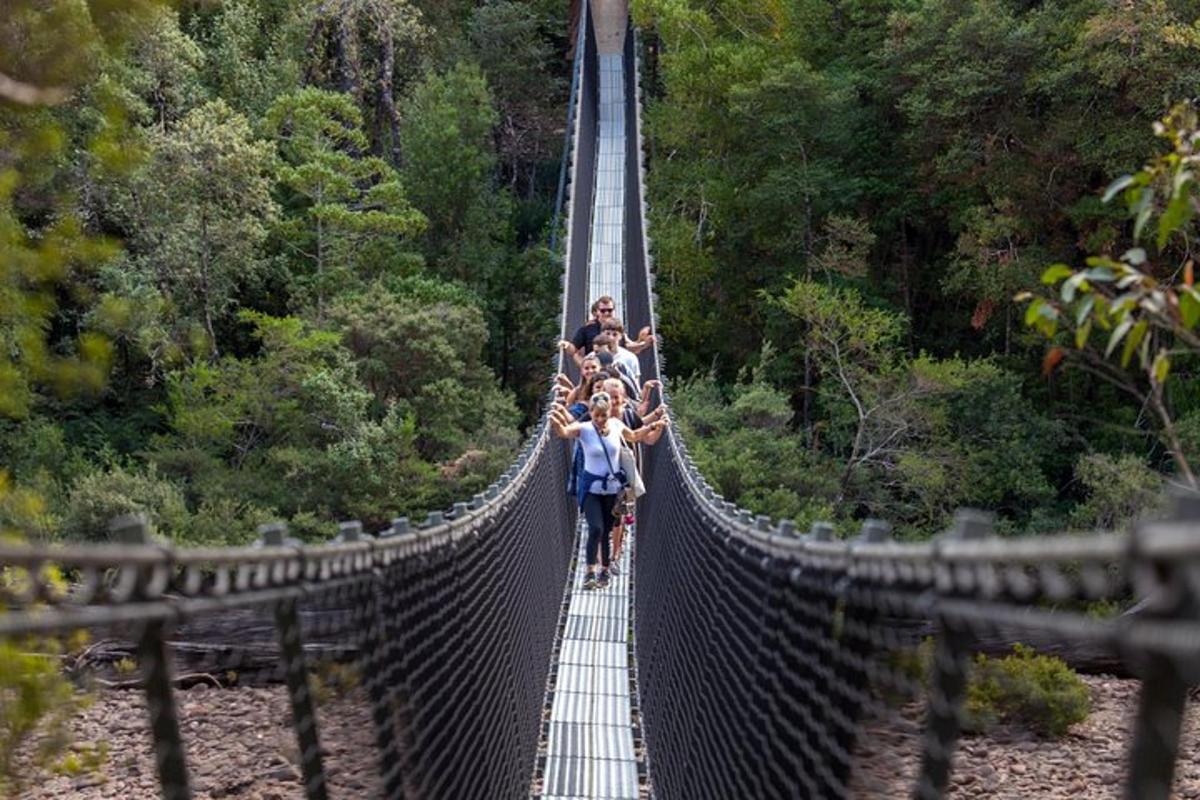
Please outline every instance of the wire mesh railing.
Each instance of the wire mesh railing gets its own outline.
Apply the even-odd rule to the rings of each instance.
[[[291,729],[296,741],[283,748],[295,774],[292,784],[312,800],[329,797],[330,775],[323,753],[344,750],[323,737],[317,698],[338,683],[372,734],[357,733],[362,750],[340,766],[342,796],[427,797],[518,797],[526,794],[537,750],[546,674],[572,547],[574,510],[561,487],[566,451],[540,427],[516,465],[486,493],[411,528],[403,518],[377,537],[365,535],[357,523],[343,523],[340,542],[309,547],[287,539],[284,526],[265,526],[259,548],[200,550],[176,549],[149,541],[143,521],[124,517],[113,532],[121,544],[86,547],[0,546],[6,577],[0,597],[9,610],[0,616],[0,638],[31,647],[84,630],[100,647],[76,670],[82,682],[112,686],[122,674],[144,690],[149,729],[138,734],[150,743],[163,798],[192,798],[199,778],[203,794],[220,795],[189,767],[189,755],[206,744],[190,740],[180,712],[189,706],[196,681],[230,687],[283,685],[287,700],[275,709],[291,717],[260,721]],[[219,692],[207,696],[208,717],[223,715]],[[227,777],[251,783],[263,765],[246,765],[249,774]]]
[[[1168,798],[1180,750],[1180,733],[1188,687],[1200,682],[1200,500],[1180,495],[1172,519],[1139,525],[1131,534],[1003,539],[992,536],[990,519],[979,512],[961,511],[952,529],[924,544],[892,542],[887,523],[869,519],[854,540],[835,541],[832,526],[818,524],[805,534],[734,506],[717,495],[695,468],[681,440],[653,454],[653,487],[640,512],[644,535],[638,545],[637,642],[642,705],[655,789],[658,797],[894,797],[897,769],[914,773],[910,793],[923,799],[946,794],[962,727],[971,656],[988,642],[1083,645],[1142,681],[1135,722],[1125,747],[1124,795],[1131,798]],[[903,705],[922,706],[907,765],[872,757],[871,736],[887,736]],[[1139,599],[1132,611],[1103,619],[1086,613],[1086,603],[1129,603]],[[931,644],[923,670],[918,662]]]
[[[645,474],[650,491],[640,502],[636,568],[635,635],[641,711],[653,791],[657,798],[892,798],[903,794],[928,799],[953,794],[953,770],[966,715],[968,682],[975,653],[1022,643],[1049,651],[1086,650],[1092,661],[1141,679],[1127,732],[1114,731],[1124,751],[1108,780],[1055,787],[1045,780],[1034,791],[1039,796],[1069,796],[1084,791],[1154,800],[1172,797],[1188,689],[1200,682],[1200,498],[1179,494],[1172,519],[1139,525],[1132,533],[1011,539],[993,536],[989,516],[961,510],[951,529],[923,544],[895,543],[886,522],[868,519],[856,539],[836,541],[831,524],[818,523],[806,532],[737,507],[717,494],[695,465],[676,430],[648,453]],[[632,312],[656,313],[645,202],[640,95],[633,86],[628,115],[636,127],[628,160],[633,198],[628,204],[627,301]],[[657,377],[663,370],[658,347],[643,357],[643,373]],[[1088,613],[1089,604],[1127,610],[1105,618]],[[1002,787],[974,786],[989,797]],[[633,43],[626,60],[637,61]],[[968,782],[956,786],[970,796]]]

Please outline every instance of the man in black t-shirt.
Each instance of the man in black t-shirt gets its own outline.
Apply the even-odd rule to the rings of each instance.
[[[577,330],[571,340],[564,340],[559,344],[579,365],[587,354],[592,351],[594,338],[601,333],[603,320],[613,318],[615,311],[615,302],[612,297],[605,295],[596,300],[591,307],[592,319]],[[637,354],[653,344],[656,338],[646,326],[641,331],[637,340],[624,339],[623,346],[632,353]]]

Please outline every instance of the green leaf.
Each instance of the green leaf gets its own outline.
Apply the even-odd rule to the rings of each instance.
[[[1190,331],[1200,320],[1200,293],[1190,287],[1181,287],[1179,295],[1179,305],[1182,325]]]
[[[1045,301],[1039,298],[1034,298],[1030,303],[1026,310],[1024,318],[1024,322],[1026,326],[1034,326],[1039,317],[1041,307],[1045,305]]]
[[[1087,270],[1081,273],[1087,280],[1098,283],[1105,283],[1113,281],[1116,277],[1115,271],[1107,266],[1098,266]]]
[[[1127,318],[1120,323],[1112,332],[1105,350],[1105,358],[1109,357],[1113,351],[1128,332],[1133,325],[1133,320]]]
[[[1084,260],[1088,267],[1100,268],[1102,267],[1114,271],[1119,271],[1125,266],[1119,262],[1104,256],[1090,256]]]
[[[1171,234],[1178,230],[1185,224],[1191,215],[1190,193],[1186,187],[1174,195],[1171,199],[1158,222],[1157,245],[1160,249],[1164,246]]]
[[[1120,177],[1115,180],[1108,186],[1103,195],[1102,202],[1107,203],[1111,201],[1114,196],[1134,183],[1134,176],[1128,174]]]
[[[1166,349],[1160,349],[1155,358],[1152,368],[1152,373],[1155,381],[1160,384],[1165,383],[1170,371],[1170,360]]]
[[[1089,319],[1078,328],[1075,333],[1075,342],[1077,349],[1083,349],[1087,342],[1092,328],[1092,320]]]
[[[1140,238],[1145,225],[1148,221],[1153,210],[1153,202],[1155,194],[1154,190],[1148,187],[1141,190],[1138,200],[1131,211],[1135,218],[1134,239],[1136,240]]]
[[[1138,247],[1129,249],[1122,255],[1121,260],[1135,266],[1139,266],[1145,263],[1147,259],[1146,249]]]
[[[1071,276],[1075,273],[1070,267],[1062,263],[1056,263],[1047,268],[1043,273],[1041,277],[1041,282],[1045,285],[1053,285],[1059,281]]]
[[[1077,290],[1087,291],[1086,273],[1076,273],[1064,282],[1061,288],[1061,298],[1065,304],[1073,301]]]
[[[1149,326],[1147,320],[1139,320],[1130,330],[1125,340],[1121,358],[1121,363],[1122,367],[1127,367],[1134,353],[1144,338]]]
[[[1076,325],[1083,325],[1085,321],[1091,313],[1094,306],[1096,295],[1090,294],[1082,300],[1079,306],[1076,310]],[[1090,320],[1087,322],[1090,324]]]

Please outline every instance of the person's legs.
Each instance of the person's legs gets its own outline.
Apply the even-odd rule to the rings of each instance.
[[[616,495],[599,495],[600,503],[600,529],[601,533],[599,540],[601,568],[598,579],[599,585],[602,587],[607,585],[609,574],[610,559],[609,536],[609,530],[613,517],[613,510],[615,506]]]
[[[603,564],[607,567],[608,557],[607,534],[607,521],[604,515],[603,495],[589,494],[584,498],[583,511],[587,528],[587,538],[585,551],[587,563],[587,570],[585,580],[585,588],[592,588],[595,584],[594,574],[598,556],[603,555]]]

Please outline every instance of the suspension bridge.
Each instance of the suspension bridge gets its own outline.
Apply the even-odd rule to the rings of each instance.
[[[512,466],[483,493],[418,522],[401,517],[373,536],[347,521],[335,542],[313,546],[291,540],[284,526],[265,526],[256,548],[179,550],[150,540],[143,521],[115,520],[112,544],[97,547],[0,544],[0,562],[12,577],[1,584],[0,638],[32,644],[82,630],[99,640],[128,639],[153,743],[154,784],[166,800],[225,795],[205,789],[190,758],[200,748],[181,712],[185,658],[193,675],[241,664],[285,687],[295,765],[304,797],[467,798],[827,798],[869,795],[871,774],[908,770],[911,796],[936,799],[948,793],[960,736],[968,663],[978,642],[987,637],[1088,646],[1142,681],[1121,781],[1125,797],[1149,800],[1170,798],[1188,689],[1200,679],[1200,501],[1181,496],[1172,519],[1141,525],[1131,533],[1010,540],[993,537],[987,515],[962,510],[951,529],[921,544],[893,542],[887,522],[869,519],[855,539],[838,540],[824,523],[804,532],[725,502],[697,470],[675,431],[645,453],[646,485],[620,577],[603,590],[583,592],[577,512],[563,485],[570,452],[541,422]],[[564,337],[584,321],[592,298],[611,294],[628,324],[655,326],[654,275],[646,226],[638,37],[621,2],[592,0],[578,22],[561,184]],[[333,769],[336,730],[321,696],[340,668],[349,668],[354,700],[367,709],[361,732],[371,742],[346,784],[346,753]],[[899,695],[921,704],[921,736],[907,766],[873,762],[872,737],[885,733]],[[233,644],[185,653],[176,631],[230,619],[262,634],[256,650]],[[1139,597],[1136,613],[1105,620],[1083,614],[1084,602]],[[904,655],[931,638],[934,658],[926,681],[903,669]],[[654,347],[641,354],[643,375],[659,378],[662,361]]]

